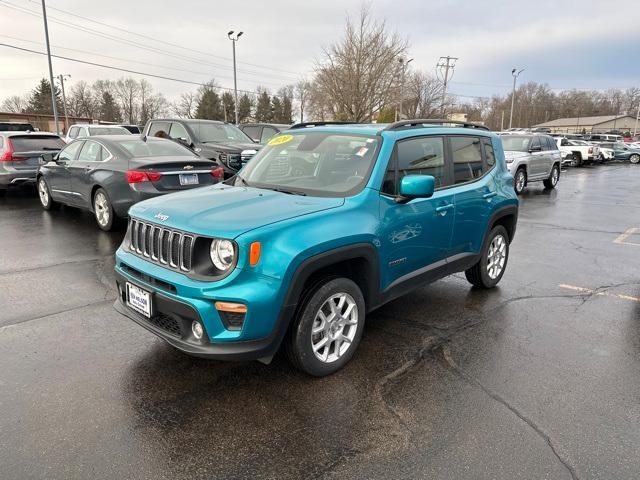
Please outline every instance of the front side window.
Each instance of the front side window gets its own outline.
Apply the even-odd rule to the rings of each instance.
[[[363,188],[369,175],[376,157],[379,141],[378,137],[332,133],[308,132],[293,135],[285,134],[275,137],[267,143],[232,181],[235,186],[247,185],[286,192],[322,196],[348,196],[356,193]]]
[[[69,132],[69,137],[72,138],[76,138],[78,135],[79,131],[79,127],[72,127]]]
[[[170,140],[157,139],[149,136],[146,141],[138,138],[130,140],[123,140],[117,143],[133,157],[175,156],[188,156],[193,157],[194,153],[187,148],[177,143]]]
[[[260,139],[260,143],[264,144],[265,143],[278,133],[274,128],[270,127],[264,127]]]
[[[258,126],[247,126],[243,128],[243,132],[247,135],[253,140],[257,142],[260,141],[260,131],[262,127]]]
[[[70,144],[59,153],[58,159],[62,161],[70,161],[74,159],[78,151],[84,142],[78,141]]]
[[[168,122],[152,122],[147,133],[148,136],[156,136],[162,138],[168,136],[170,126]]]
[[[530,148],[531,144],[531,137],[519,136],[501,136],[504,151],[528,152]]]
[[[194,133],[199,142],[203,143],[238,142],[253,143],[251,139],[237,127],[233,125],[221,123],[189,122],[188,125]]]
[[[189,137],[186,130],[182,124],[175,122],[171,124],[169,135],[170,138],[175,140],[179,139],[183,139],[184,141],[188,141]]]
[[[93,141],[86,141],[83,146],[78,157],[78,161],[85,161],[94,162],[102,160],[102,149],[101,145]]]
[[[480,177],[484,174],[484,169],[481,150],[481,143],[479,138],[475,137],[450,137],[453,158],[454,170],[454,178],[455,184],[463,183],[474,180]]]

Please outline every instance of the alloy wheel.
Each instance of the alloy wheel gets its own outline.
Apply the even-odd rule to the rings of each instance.
[[[352,296],[347,293],[338,293],[333,295],[324,302],[316,314],[311,331],[311,345],[315,356],[324,363],[331,363],[336,361],[344,355],[350,348],[357,331],[358,321],[358,310],[356,302]]]
[[[44,179],[40,178],[38,182],[38,192],[41,203],[44,207],[48,207],[49,203],[49,195],[47,187]]]
[[[523,170],[519,170],[516,174],[515,183],[515,189],[517,193],[518,193],[522,192],[525,186],[525,174]]]
[[[551,176],[551,181],[553,186],[557,185],[559,178],[559,171],[558,167],[555,167],[554,165]]]
[[[630,156],[630,162],[633,164],[638,164],[640,161],[640,155],[636,154],[634,154]]]
[[[487,255],[487,274],[493,281],[500,275],[504,267],[506,259],[506,252],[507,246],[506,239],[501,235],[496,235],[492,240]]]
[[[110,210],[108,201],[106,197],[102,192],[98,192],[95,196],[94,201],[94,210],[96,219],[99,225],[103,227],[109,223],[110,217]]]

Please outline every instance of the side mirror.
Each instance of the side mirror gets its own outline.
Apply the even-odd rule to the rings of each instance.
[[[58,156],[51,153],[45,153],[47,154],[42,154],[39,159],[39,164],[42,165],[54,161],[57,157]]]
[[[540,146],[534,146],[529,149],[529,150],[530,153],[534,152],[538,152],[542,151],[542,147]]]
[[[405,203],[415,198],[429,198],[434,194],[435,188],[435,177],[428,175],[406,175],[401,180],[399,196],[395,201],[399,203]]]

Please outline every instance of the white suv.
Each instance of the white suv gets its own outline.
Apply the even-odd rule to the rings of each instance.
[[[98,135],[126,135],[132,133],[124,127],[111,125],[87,124],[75,124],[70,127],[64,139],[66,143],[69,143],[75,139]]]

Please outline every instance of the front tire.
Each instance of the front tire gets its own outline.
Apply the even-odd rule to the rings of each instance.
[[[346,278],[334,278],[323,281],[312,291],[307,293],[306,297],[291,328],[289,336],[285,344],[288,356],[294,366],[307,374],[318,377],[329,375],[341,369],[352,357],[360,342],[365,322],[365,302],[360,288],[352,281]]]
[[[506,269],[509,253],[509,238],[507,230],[501,225],[497,225],[491,231],[483,248],[479,261],[473,266],[464,272],[468,281],[477,288],[488,289],[495,287],[501,279]]]
[[[49,187],[45,180],[42,176],[37,179],[37,186],[39,198],[42,206],[45,210],[51,210],[56,208],[60,205],[52,199]]]
[[[521,195],[527,183],[527,177],[526,170],[521,166],[516,172],[514,179],[514,190],[517,195]]]
[[[105,190],[101,188],[98,188],[95,193],[93,199],[93,210],[96,221],[100,229],[104,231],[112,231],[115,221],[115,214],[109,198]]]
[[[632,154],[629,158],[629,159],[632,164],[636,164],[640,163],[640,155],[638,154]]]
[[[553,166],[551,173],[548,179],[545,179],[543,182],[545,188],[548,189],[554,189],[556,186],[559,180],[560,176],[560,169],[558,165],[557,164]]]

